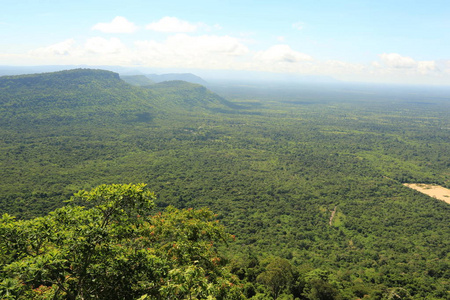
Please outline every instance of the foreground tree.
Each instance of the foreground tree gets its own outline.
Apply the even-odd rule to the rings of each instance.
[[[274,299],[277,299],[280,294],[283,290],[289,286],[293,279],[293,272],[292,267],[288,260],[280,258],[273,258],[270,263],[266,266],[266,270],[257,277],[257,281],[265,285],[269,288]]]
[[[303,295],[308,299],[313,300],[338,300],[342,299],[339,291],[337,287],[340,284],[331,278],[331,275],[328,271],[320,269],[315,269],[306,274],[305,278],[306,282],[305,290]]]
[[[23,221],[4,214],[0,221],[0,262],[2,266],[0,277],[0,298],[5,299],[126,299],[167,299],[240,298],[240,293],[232,277],[224,267],[223,261],[216,251],[215,242],[225,242],[231,238],[217,222],[210,210],[180,210],[170,207],[164,212],[151,216],[151,212],[154,207],[154,194],[147,190],[144,184],[130,185],[102,185],[90,191],[80,191],[71,199],[88,203],[91,208],[70,205],[52,212],[47,217]]]

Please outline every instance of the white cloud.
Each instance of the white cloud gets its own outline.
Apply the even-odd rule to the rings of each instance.
[[[73,54],[75,44],[75,40],[73,39],[68,39],[61,42],[45,47],[38,48],[29,52],[31,55],[42,56],[52,55],[57,56],[68,56],[72,54]]]
[[[375,62],[371,63],[374,68],[371,73],[384,74],[392,74],[409,76],[424,75],[438,75],[444,68],[439,67],[437,61],[418,61],[410,57],[406,57],[399,55],[401,54],[393,53],[388,54],[384,53],[379,56],[382,64]]]
[[[101,37],[94,37],[87,40],[83,44],[77,43],[74,39],[70,39],[46,47],[42,47],[31,51],[26,55],[23,54],[22,61],[33,60],[42,64],[87,64],[98,65],[102,64],[107,65],[128,65],[134,58],[133,52],[129,49],[117,38],[106,39]]]
[[[377,61],[373,61],[371,64],[372,67],[376,68],[380,68],[383,66]]]
[[[84,46],[84,50],[90,53],[99,54],[117,54],[126,52],[127,48],[118,38],[113,38],[107,39],[100,37],[94,37],[87,40]]]
[[[182,51],[186,49],[190,49],[192,51],[196,51],[212,53],[223,54],[229,56],[240,56],[245,54],[248,52],[248,48],[244,45],[237,39],[229,36],[206,35],[194,37],[186,35],[181,34],[168,38],[168,44],[172,45],[173,47],[177,47],[177,45],[184,45],[184,49]]]
[[[438,71],[438,69],[435,61],[419,61],[417,66],[418,72],[422,74],[426,74],[432,72]]]
[[[106,39],[101,37],[94,37],[89,39],[82,45],[77,44],[74,39],[70,39],[45,47],[43,47],[30,51],[30,55],[34,55],[43,58],[67,57],[68,59],[75,58],[82,58],[86,56],[90,56],[99,54],[102,55],[108,55],[126,53],[128,48],[117,38]]]
[[[300,22],[297,22],[292,24],[292,28],[296,29],[297,30],[302,30],[304,27],[304,23]]]
[[[417,83],[424,84],[443,84],[448,85],[450,81],[449,74],[450,76],[450,61],[447,65],[444,61],[438,61],[432,60],[424,61],[417,60],[411,57],[406,57],[396,53],[384,53],[379,55],[380,61],[374,61],[363,70],[360,74],[360,80],[364,80],[378,82],[401,83],[408,83],[413,84]]]
[[[321,70],[326,70],[326,73],[337,74],[339,73],[344,74],[352,74],[359,73],[365,71],[367,67],[361,64],[351,63],[346,62],[337,60],[328,60],[321,64]]]
[[[91,30],[98,30],[102,32],[109,33],[131,33],[135,32],[138,28],[135,24],[129,21],[125,18],[120,16],[116,16],[110,23],[99,23],[93,26]]]
[[[387,54],[388,53],[384,53],[380,55],[381,60],[386,66],[394,68],[414,68],[417,66],[417,62],[413,59],[410,57],[406,57],[402,56],[399,54],[395,53],[391,53]]]
[[[450,74],[450,60],[439,60],[437,61],[436,62],[436,68],[442,72],[449,74]]]
[[[175,17],[165,17],[156,22],[151,23],[146,26],[146,29],[155,31],[160,32],[170,32],[175,33],[192,32],[196,31],[201,24],[193,24],[186,21],[181,20]]]
[[[162,41],[148,40],[135,42],[127,45],[117,38],[92,37],[84,41],[77,41],[70,39],[44,47],[33,50],[23,56],[14,58],[23,62],[33,60],[37,61],[41,64],[72,64],[113,65],[141,65],[151,67],[170,68],[168,67],[185,68],[224,69],[238,68],[245,61],[244,57],[249,56],[250,50],[239,39],[229,36],[208,35],[194,36],[183,34],[175,34]],[[5,54],[0,54],[0,60],[9,57]]]
[[[200,36],[192,36],[185,34],[178,34],[168,37],[165,41],[161,42],[151,41],[139,41],[135,43],[137,47],[136,53],[142,62],[155,64],[159,67],[191,67],[198,68],[215,69],[219,68],[228,69],[232,66],[237,67],[236,60],[245,55],[249,52],[248,48],[237,39],[229,36],[204,35]]]
[[[157,53],[169,56],[174,55],[185,57],[192,57],[197,56],[199,57],[213,55],[236,56],[244,55],[248,52],[248,48],[241,43],[235,38],[227,36],[204,35],[202,36],[191,36],[184,34],[178,34],[169,37],[164,42],[160,43],[153,41],[140,41],[136,42],[136,45],[153,53]]]
[[[294,50],[290,48],[290,46],[283,44],[279,45],[275,45],[264,51],[257,52],[254,59],[258,60],[275,63],[295,63],[303,61],[311,61],[312,57],[308,55]]]
[[[22,65],[41,64],[71,64],[141,66],[159,68],[243,70],[298,74],[327,75],[340,79],[355,81],[365,80],[382,82],[448,84],[450,80],[450,60],[426,60],[421,61],[395,53],[384,53],[379,55],[379,60],[364,64],[360,64],[337,60],[326,60],[314,59],[309,55],[295,50],[285,43],[274,45],[262,51],[252,51],[258,44],[252,40],[224,35],[215,35],[211,34],[197,35],[183,33],[171,34],[164,40],[144,40],[127,43],[115,37],[108,38],[100,37],[94,37],[83,40],[67,39],[60,42],[33,50],[23,54],[14,54],[0,53],[0,63]]]

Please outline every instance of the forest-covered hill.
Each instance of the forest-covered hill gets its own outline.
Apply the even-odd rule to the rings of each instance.
[[[205,85],[208,83],[200,77],[190,73],[170,73],[168,74],[159,74],[161,75],[153,74],[146,74],[145,76],[151,80],[158,83],[160,82],[169,81],[179,81],[179,80],[197,84]]]
[[[120,76],[121,79],[130,84],[137,86],[147,86],[156,83],[144,75],[126,75],[124,76]]]
[[[449,205],[407,188],[401,183],[428,182],[450,187],[450,122],[448,118],[450,99],[417,95],[387,96],[376,91],[340,93],[333,88],[319,88],[313,92],[301,89],[260,94],[237,89],[225,91],[230,96],[225,99],[201,86],[179,81],[172,81],[143,87],[133,86],[121,80],[116,73],[98,70],[74,70],[46,74],[0,77],[0,210],[26,219],[44,215],[62,205],[79,189],[90,189],[101,184],[144,182],[157,194],[156,207],[161,210],[170,205],[180,208],[211,208],[236,240],[223,250],[229,258],[231,271],[241,279],[245,296],[259,299],[266,295],[307,299],[395,299],[397,294],[406,299],[446,299],[450,288],[450,252]],[[277,264],[284,265],[286,260],[292,270],[286,284],[275,291],[269,279]],[[322,298],[313,288],[329,292],[330,298]]]
[[[175,111],[182,112],[183,110],[194,109],[201,111],[215,109],[227,109],[230,105],[222,98],[208,91],[203,87],[198,85],[180,81],[165,82],[140,89],[130,85],[120,79],[119,75],[110,71],[83,69],[76,69],[58,72],[38,74],[0,77],[0,103],[2,107],[2,117],[1,121],[5,126],[12,125],[20,126],[24,123],[28,124],[41,122],[58,124],[62,122],[68,124],[87,120],[101,122],[109,122],[113,120],[127,122],[148,120],[155,114],[169,114]]]

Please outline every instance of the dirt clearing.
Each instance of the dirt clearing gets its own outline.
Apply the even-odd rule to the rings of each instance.
[[[405,183],[404,185],[410,188],[418,191],[422,193],[440,200],[444,201],[449,204],[450,204],[450,189],[448,189],[438,185],[422,184],[409,184]]]

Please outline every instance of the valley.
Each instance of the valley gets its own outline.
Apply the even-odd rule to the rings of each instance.
[[[418,193],[405,185],[418,182],[450,188],[450,99],[446,91],[397,87],[318,85],[277,86],[225,85],[202,86],[181,81],[169,81],[140,86],[129,85],[113,72],[83,69],[42,74],[0,77],[0,211],[24,220],[44,216],[55,209],[66,205],[66,201],[80,189],[89,190],[101,184],[146,183],[156,196],[156,212],[171,206],[181,209],[210,208],[229,233],[235,235],[235,241],[220,247],[230,264],[230,270],[241,280],[246,298],[262,299],[273,294],[267,282],[261,279],[275,260],[285,260],[295,269],[294,278],[279,293],[306,300],[307,286],[316,279],[337,293],[335,299],[389,299],[387,295],[400,289],[411,299],[445,299],[450,289],[450,251],[449,204]]]

